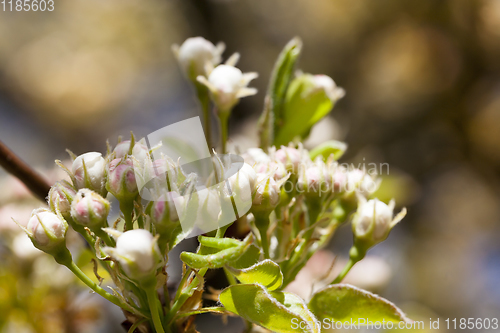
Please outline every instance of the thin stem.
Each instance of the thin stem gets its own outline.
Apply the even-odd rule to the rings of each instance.
[[[264,255],[265,259],[270,259],[269,243],[267,235],[267,228],[258,228],[260,234],[261,242],[261,246],[264,252]]]
[[[343,280],[350,270],[356,263],[358,261],[356,261],[351,258],[350,258],[348,262],[344,267],[340,274],[339,274],[331,284],[335,284],[339,283]]]
[[[146,321],[146,318],[143,318],[143,319],[136,321],[130,328],[128,332],[129,333],[134,333],[135,331],[139,326],[140,325]]]
[[[204,308],[197,310],[189,312],[183,312],[178,314],[178,318],[186,317],[199,314],[208,313],[212,312],[225,313],[226,311],[227,310],[223,307],[207,307],[209,308]]]
[[[96,237],[97,236],[103,240],[106,245],[112,247],[116,246],[116,244],[115,240],[110,237],[105,231],[99,228],[92,231],[95,233]]]
[[[132,230],[133,228],[133,219],[132,215],[133,211],[133,203],[129,204],[120,202],[120,209],[122,212],[124,216],[125,224],[125,231]]]
[[[6,171],[19,179],[36,197],[42,201],[45,201],[50,189],[50,186],[46,180],[30,166],[19,158],[16,154],[0,141],[0,164]]]
[[[157,306],[157,294],[155,289],[153,288],[148,288],[146,291],[148,303],[150,310],[152,318],[152,319],[156,333],[165,333],[162,322],[160,316],[159,310]]]
[[[197,91],[197,95],[201,105],[203,115],[205,135],[209,149],[213,148],[212,147],[211,139],[212,137],[211,123],[210,104],[210,100],[208,91],[206,87],[198,84],[196,87]]]
[[[227,152],[227,148],[228,130],[228,126],[229,112],[224,112],[226,111],[219,110],[219,115],[221,134],[221,144],[222,154],[226,154]]]
[[[80,269],[73,261],[68,262],[61,263],[64,265],[77,277],[85,284],[95,292],[114,304],[120,307],[125,309],[129,309],[130,307],[129,305],[125,304],[119,299],[115,296],[109,293],[102,288],[93,281],[86,275]]]
[[[232,285],[236,285],[237,283],[236,279],[228,269],[224,267],[223,269],[229,284]]]

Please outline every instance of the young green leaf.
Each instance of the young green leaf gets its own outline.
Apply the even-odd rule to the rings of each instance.
[[[283,104],[289,84],[293,76],[296,63],[301,51],[302,43],[300,39],[296,37],[289,42],[284,48],[280,54],[276,62],[272,73],[268,89],[264,111],[259,122],[261,127],[259,131],[261,134],[261,147],[266,150],[273,142],[274,131],[282,124],[282,112]]]
[[[231,273],[241,282],[245,284],[252,284],[257,283],[262,285],[271,291],[275,290],[280,288],[283,282],[283,276],[281,271],[279,265],[272,261],[267,259],[248,268],[240,270],[236,270],[229,268]]]
[[[219,300],[227,310],[242,317],[251,322],[274,332],[281,333],[295,333],[300,332],[315,333],[319,333],[314,316],[307,308],[301,299],[294,295],[289,293],[279,292],[268,292],[263,286],[256,284],[242,284],[231,286],[225,289],[219,296]]]
[[[379,296],[347,284],[330,285],[314,294],[308,305],[309,309],[321,320],[327,319],[337,321],[345,321],[356,320],[359,318],[365,318],[370,321],[401,322],[399,321],[411,322],[402,311],[389,301]]]
[[[347,145],[346,143],[334,140],[330,140],[323,143],[312,149],[309,153],[310,158],[313,160],[318,156],[322,156],[325,161],[332,155],[333,155],[335,161],[341,158],[347,149]]]

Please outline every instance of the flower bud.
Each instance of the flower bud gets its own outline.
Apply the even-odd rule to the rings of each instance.
[[[71,215],[76,223],[91,229],[101,228],[107,226],[107,219],[110,208],[109,202],[97,193],[87,189],[80,189],[72,202],[71,209]]]
[[[285,165],[278,161],[271,161],[273,162],[263,163],[259,163],[254,166],[254,168],[255,172],[260,173],[270,173],[274,179],[274,180],[278,181],[284,178],[288,175]]]
[[[254,88],[248,88],[247,86],[249,82],[257,77],[257,73],[247,73],[243,74],[238,68],[227,65],[219,65],[209,75],[208,80],[202,76],[198,76],[198,81],[207,86],[211,93],[213,101],[217,107],[219,112],[224,113],[228,113],[238,103],[240,98],[248,96],[255,95],[258,91]]]
[[[248,165],[252,166],[258,163],[267,163],[271,161],[269,155],[264,152],[261,148],[249,148],[242,156],[244,159],[245,163],[250,164]]]
[[[174,45],[174,52],[184,72],[191,80],[196,81],[196,78],[200,75],[207,76],[206,69],[207,65],[215,66],[221,63],[221,56],[225,47],[223,43],[220,43],[216,46],[209,41],[201,37],[195,37],[193,38],[189,38],[179,47]]]
[[[299,174],[298,182],[297,184],[299,191],[315,196],[319,194],[320,197],[332,191],[332,177],[323,163],[317,163],[306,167],[302,168]]]
[[[106,188],[112,194],[120,201],[129,201],[134,199],[138,193],[138,189],[134,169],[134,165],[131,159],[127,158],[128,159],[115,159],[110,162],[108,168],[108,174]]]
[[[271,177],[265,174],[257,174],[256,184],[256,190],[254,195],[253,202],[254,207],[257,206],[262,206],[264,209],[272,211],[278,204],[280,199],[280,184]]]
[[[48,199],[48,203],[50,208],[52,212],[57,213],[57,209],[65,219],[71,216],[71,203],[73,199],[76,194],[76,190],[74,188],[71,184],[64,180],[63,181],[57,182],[52,186],[49,192]]]
[[[182,200],[178,193],[173,192],[169,192],[162,195],[153,203],[150,214],[151,220],[161,234],[163,230],[170,230],[178,224],[179,218],[174,202],[174,198],[177,198],[177,200]]]
[[[293,172],[298,172],[300,164],[302,160],[302,156],[299,150],[295,148],[282,146],[279,150],[276,151],[275,156],[276,160],[280,162],[285,166],[288,171]]]
[[[73,161],[72,171],[74,175],[77,189],[88,188],[102,194],[105,192],[105,167],[106,163],[101,153],[95,152],[89,152],[79,156]]]
[[[355,239],[355,244],[362,252],[379,243],[386,239],[392,228],[406,215],[406,210],[404,209],[395,217],[393,217],[393,212],[395,203],[392,200],[388,205],[376,199],[365,201],[367,200],[360,196],[358,209],[353,219],[352,228]]]
[[[239,207],[238,203],[246,207],[247,202],[250,206],[252,202],[252,195],[255,190],[255,186],[257,175],[253,168],[249,164],[244,163],[240,170],[234,175],[228,178],[228,180],[231,191],[236,202],[236,206]]]
[[[43,251],[51,254],[57,247],[64,246],[68,226],[66,222],[57,215],[46,209],[35,209],[33,212],[25,230],[32,241],[34,246]]]
[[[138,281],[142,281],[150,279],[154,276],[159,263],[161,259],[159,254],[159,250],[156,239],[147,230],[141,229],[127,231],[119,236],[115,248],[105,247],[104,252],[110,255],[114,260],[118,261],[121,267],[129,278]]]

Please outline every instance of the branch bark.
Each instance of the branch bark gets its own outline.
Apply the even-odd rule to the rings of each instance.
[[[45,201],[49,191],[50,187],[46,179],[42,176],[30,166],[22,160],[0,140],[0,165],[8,172],[17,178],[26,185],[29,190],[40,200]]]

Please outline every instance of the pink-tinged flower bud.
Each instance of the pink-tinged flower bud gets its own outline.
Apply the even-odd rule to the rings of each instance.
[[[263,163],[259,163],[254,166],[254,169],[256,173],[267,173],[271,174],[274,179],[274,180],[278,181],[286,177],[287,177],[288,173],[285,167],[285,165],[278,161],[271,161],[273,162]]]
[[[151,220],[156,227],[159,233],[167,232],[171,230],[178,225],[179,218],[177,212],[174,201],[174,198],[177,198],[177,202],[182,199],[177,192],[169,192],[162,195],[152,205],[150,214]]]
[[[97,193],[87,189],[80,189],[72,202],[71,209],[71,215],[76,223],[88,228],[93,229],[105,227],[107,226],[107,219],[110,208],[109,202]]]
[[[405,216],[406,210],[404,209],[394,218],[393,213],[395,203],[392,200],[388,205],[376,199],[365,201],[367,200],[360,196],[358,209],[353,219],[352,228],[355,239],[355,244],[362,250],[367,250],[371,247],[385,240],[394,226]]]
[[[70,217],[71,213],[71,203],[73,199],[77,192],[71,184],[64,180],[63,181],[57,182],[52,186],[49,192],[48,201],[49,206],[52,212],[57,213],[58,210],[64,218]]]
[[[312,80],[314,84],[314,88],[319,90],[323,90],[332,102],[335,102],[345,96],[345,92],[344,89],[338,87],[333,80],[329,76],[325,75],[313,75]]]
[[[230,112],[233,107],[239,102],[240,98],[257,94],[257,89],[247,87],[251,80],[255,79],[258,76],[257,73],[247,73],[243,74],[238,68],[227,65],[219,65],[209,75],[208,80],[203,76],[198,77],[199,82],[207,86],[211,93],[212,99],[217,107],[219,112],[225,113]]]
[[[155,274],[160,262],[160,251],[158,247],[156,239],[147,231],[143,229],[136,229],[127,231],[119,236],[115,248],[105,247],[104,252],[110,255],[114,260],[118,261],[121,267],[129,278],[140,282],[151,279]]]
[[[74,175],[77,189],[88,188],[102,194],[105,192],[105,167],[106,163],[101,153],[95,152],[89,152],[79,156],[73,161],[72,171]]]
[[[129,155],[131,142],[130,140],[126,140],[118,143],[115,147],[113,151],[115,153],[115,157],[118,158],[122,158],[128,155]]]
[[[298,183],[297,183],[299,191],[308,194],[321,196],[332,192],[332,177],[325,166],[320,163],[318,164],[314,164],[308,167],[303,168],[299,173]]]
[[[34,246],[43,251],[49,253],[56,248],[64,245],[66,234],[68,227],[67,223],[57,215],[46,209],[37,209],[32,212],[32,214],[26,228],[26,232],[31,239]]]
[[[134,199],[138,195],[138,190],[134,168],[134,164],[131,159],[127,158],[128,159],[115,159],[110,162],[108,168],[108,174],[106,188],[112,194],[120,201],[129,201]]]
[[[299,166],[302,160],[302,157],[300,152],[298,149],[289,147],[282,146],[279,150],[277,150],[275,154],[275,158],[284,165],[289,172],[297,173],[299,169]]]
[[[174,51],[181,66],[186,75],[192,80],[195,81],[198,75],[207,75],[206,71],[207,65],[215,66],[221,63],[221,56],[225,47],[223,43],[220,43],[216,46],[209,41],[201,37],[195,37],[193,38],[188,38],[180,47],[176,46],[173,47]]]

